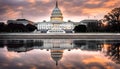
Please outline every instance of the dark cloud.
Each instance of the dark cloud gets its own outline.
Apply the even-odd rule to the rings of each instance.
[[[1,7],[0,9],[0,13],[1,15],[5,13],[6,12],[6,8],[5,7]]]

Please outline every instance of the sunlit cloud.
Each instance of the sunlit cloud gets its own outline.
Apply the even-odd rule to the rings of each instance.
[[[10,8],[9,7],[6,11],[6,14],[4,14],[4,18],[5,17],[9,19],[15,19],[19,17],[20,12],[17,12]]]
[[[51,0],[41,0],[42,2],[47,3],[51,2]]]
[[[27,0],[27,2],[32,3],[36,3],[36,0]]]
[[[86,2],[86,4],[96,4],[97,5],[101,3],[101,0],[88,0],[90,1]]]
[[[120,0],[110,0],[104,3],[105,8],[106,7],[108,7],[112,8],[119,5],[120,2]],[[120,6],[119,6],[119,7],[120,7]]]

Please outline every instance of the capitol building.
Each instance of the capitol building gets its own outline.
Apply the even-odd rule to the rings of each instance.
[[[87,28],[85,32],[87,31],[88,32],[92,32],[101,25],[101,22],[97,19],[93,18],[95,19],[86,19],[82,20],[79,22],[73,22],[69,20],[67,21],[69,22],[66,22],[63,20],[64,18],[62,13],[60,9],[59,8],[58,2],[57,0],[54,8],[52,12],[50,17],[50,21],[45,21],[45,20],[42,22],[36,22],[36,23],[26,19],[22,19],[10,20],[7,21],[7,24],[12,24],[10,23],[17,24],[23,24],[25,26],[28,24],[34,25],[38,28],[33,32],[38,33],[74,33],[74,30],[75,32],[76,34],[76,31],[74,29],[75,27],[79,25],[84,26]]]
[[[73,33],[74,26],[75,28],[74,22],[69,21],[67,22],[63,21],[63,16],[61,10],[60,10],[58,5],[58,1],[56,1],[56,3],[55,7],[52,12],[50,19],[50,21],[46,22],[47,21],[39,22],[36,24],[37,28],[37,32],[46,33]]]

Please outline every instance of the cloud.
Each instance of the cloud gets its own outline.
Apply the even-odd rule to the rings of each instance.
[[[35,3],[37,1],[35,0],[27,0],[27,2],[31,3]]]
[[[67,15],[76,16],[84,16],[89,15],[87,16],[92,15],[96,15],[101,13],[102,12],[103,12],[102,10],[106,11],[110,11],[112,9],[111,6],[112,3],[114,9],[118,4],[115,4],[119,2],[119,0],[117,0],[113,2],[113,0],[107,0],[109,1],[103,0],[88,0],[90,1],[86,0],[82,1],[72,0],[74,1],[70,2],[67,1],[63,3],[64,8],[64,12],[65,11]],[[103,15],[104,14],[106,13],[103,13]],[[65,6],[66,5],[68,6]]]
[[[101,0],[95,0],[97,1],[93,0],[91,0],[85,3],[90,4],[96,4],[97,5],[101,3]]]
[[[42,2],[47,3],[51,2],[51,0],[41,0]]]
[[[120,2],[120,0],[110,0],[104,3],[105,8],[106,7],[111,8],[118,7],[116,6],[120,7],[120,6],[118,6]]]
[[[24,15],[24,19],[25,18],[29,19],[33,21],[38,21],[49,19],[51,15],[51,13],[55,5],[55,1],[53,0],[0,0],[0,16],[1,14],[0,20],[5,20],[19,18],[21,17],[21,9]],[[93,15],[96,16],[101,16],[102,13],[102,17],[103,16],[112,9],[116,7],[119,7],[120,0],[88,0],[90,1],[86,0],[59,0],[59,6],[61,10],[63,13],[64,18],[69,18],[76,19],[71,17],[78,17],[78,18],[82,16],[84,16],[84,17]],[[44,17],[45,19],[43,19]]]

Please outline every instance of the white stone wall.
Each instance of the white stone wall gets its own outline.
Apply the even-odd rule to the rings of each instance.
[[[44,22],[39,22],[37,25],[37,29],[40,30],[47,30],[56,29],[69,30],[73,30],[74,28],[74,24],[69,22],[63,23],[56,24],[58,23],[54,24],[56,23]]]
[[[45,30],[43,29],[47,30],[52,28],[53,26],[53,24],[48,23],[44,23],[42,22],[37,24],[37,29],[40,30]]]

